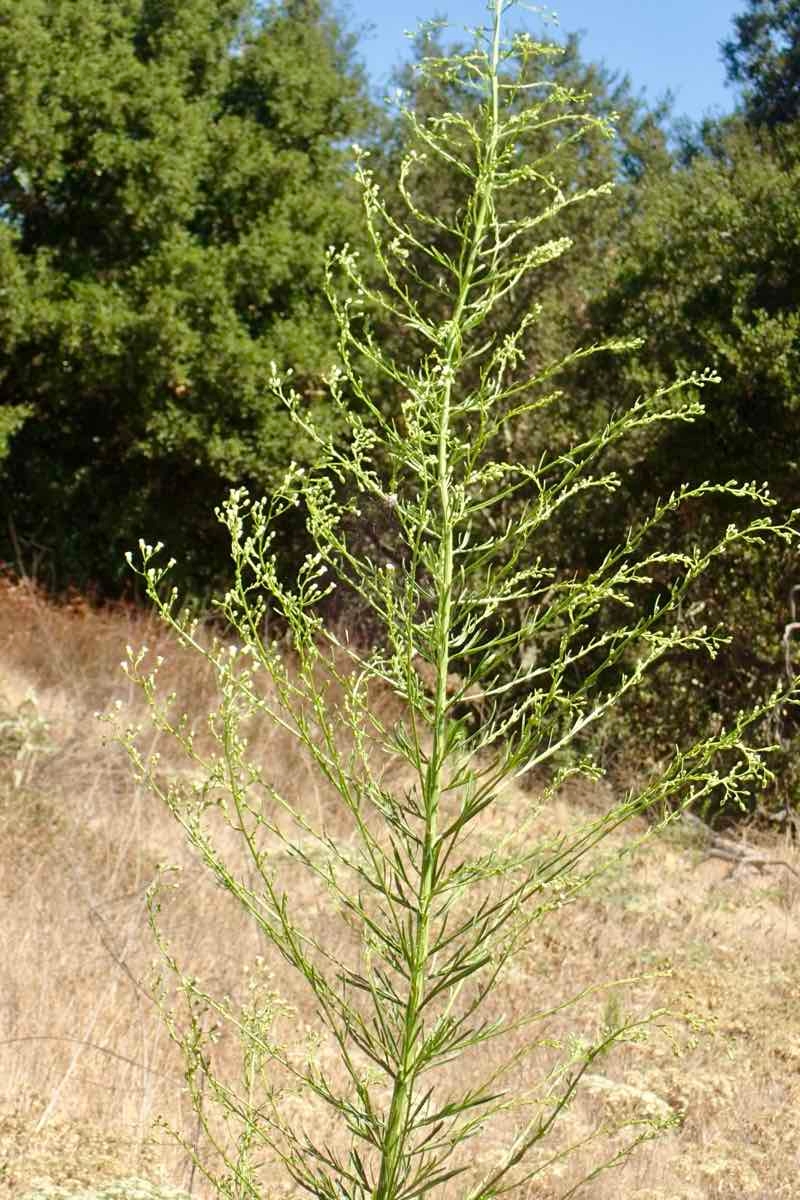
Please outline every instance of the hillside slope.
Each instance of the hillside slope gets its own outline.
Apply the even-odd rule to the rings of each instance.
[[[202,1179],[154,1120],[160,1113],[194,1142],[197,1124],[184,1091],[181,1060],[146,992],[154,954],[143,897],[159,862],[169,860],[183,867],[182,884],[167,906],[168,933],[196,971],[219,991],[237,989],[260,946],[191,861],[170,819],[133,783],[126,760],[95,715],[119,702],[135,718],[143,715],[118,666],[126,644],[144,642],[167,655],[172,686],[191,699],[198,722],[211,699],[209,680],[199,665],[181,656],[145,616],[132,610],[96,612],[80,602],[56,608],[25,587],[6,583],[0,591],[0,1028],[0,1197],[16,1198],[56,1185],[70,1194],[132,1175],[207,1195]],[[503,1003],[519,1015],[541,1000],[575,993],[594,981],[650,974],[620,995],[595,992],[570,1016],[578,1031],[595,1029],[619,1014],[662,1007],[678,1014],[667,1037],[625,1047],[594,1072],[564,1120],[568,1135],[577,1141],[607,1114],[677,1115],[676,1129],[644,1147],[624,1170],[601,1176],[580,1194],[592,1200],[795,1200],[800,1159],[800,853],[790,842],[750,830],[751,844],[776,865],[740,869],[709,855],[691,829],[677,827],[659,840],[647,840],[619,868],[599,879],[579,903],[555,915],[508,980]],[[333,800],[282,734],[264,730],[262,752],[336,822]],[[567,793],[535,819],[550,830],[592,818],[609,798],[603,785]],[[534,802],[531,792],[507,792],[484,833],[489,839]],[[530,1200],[560,1195],[576,1175],[574,1164],[547,1190],[530,1188]],[[278,1171],[268,1177],[269,1198],[291,1195]],[[165,746],[164,771],[183,769]],[[642,824],[623,835],[634,843],[647,833]]]

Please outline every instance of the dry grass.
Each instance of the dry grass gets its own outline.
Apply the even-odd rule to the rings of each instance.
[[[236,992],[253,957],[263,948],[190,858],[170,817],[133,785],[127,761],[93,715],[119,698],[136,713],[141,705],[117,667],[127,641],[168,652],[169,681],[201,716],[212,698],[203,665],[177,653],[143,615],[130,610],[97,613],[79,605],[55,609],[21,586],[0,590],[0,1004],[0,1196],[22,1197],[36,1179],[76,1188],[135,1174],[208,1194],[184,1157],[152,1123],[159,1113],[190,1135],[196,1124],[183,1089],[181,1061],[145,991],[154,954],[143,899],[159,860],[181,863],[184,882],[164,913],[169,935],[185,962],[215,990]],[[606,1113],[679,1111],[679,1128],[641,1150],[629,1165],[588,1185],[586,1200],[740,1200],[789,1200],[797,1195],[800,1137],[800,929],[797,878],[783,868],[737,875],[678,833],[644,845],[622,868],[606,874],[580,903],[550,919],[504,984],[503,1008],[519,1015],[552,997],[573,994],[590,982],[671,967],[672,975],[629,988],[621,1002],[625,1012],[663,1006],[696,1015],[699,1033],[691,1039],[684,1023],[676,1025],[677,1046],[665,1038],[621,1049],[597,1072],[564,1120],[566,1134],[580,1138]],[[336,829],[337,805],[281,733],[260,733],[259,753],[272,770]],[[551,830],[591,818],[609,798],[600,788],[564,796],[537,820]],[[603,992],[590,997],[568,1018],[579,1033],[593,1033],[614,1015],[615,1000]],[[514,821],[532,796],[510,791],[493,814],[489,838]],[[295,986],[281,979],[303,1022],[312,1018]],[[799,866],[795,848],[771,841],[770,854]],[[548,1188],[530,1189],[527,1200],[557,1196],[556,1181]],[[165,747],[164,771],[183,767]],[[216,1051],[222,1061],[236,1049],[224,1040]],[[268,1200],[287,1194],[276,1176]],[[310,893],[297,898],[310,908],[318,899]],[[642,837],[643,825],[619,838]],[[526,1087],[528,1066],[516,1081]]]

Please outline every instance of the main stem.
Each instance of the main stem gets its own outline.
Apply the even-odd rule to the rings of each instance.
[[[449,439],[453,382],[462,359],[462,321],[488,217],[499,127],[499,94],[498,77],[503,0],[495,0],[491,64],[491,126],[486,155],[476,183],[477,203],[469,253],[461,275],[459,293],[452,315],[444,356],[445,371],[441,397],[437,473],[441,529],[438,571],[438,592],[436,626],[437,657],[432,750],[423,782],[425,828],[410,974],[399,1065],[395,1076],[378,1181],[373,1200],[395,1200],[400,1170],[410,1133],[409,1116],[418,1068],[417,1053],[428,968],[431,910],[436,888],[438,819],[443,770],[447,755],[447,685],[453,597],[454,535],[450,480]]]

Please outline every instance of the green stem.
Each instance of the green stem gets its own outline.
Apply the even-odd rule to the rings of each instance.
[[[444,764],[447,756],[447,684],[453,596],[454,536],[448,453],[450,428],[452,385],[462,357],[462,321],[487,221],[498,139],[499,113],[498,69],[499,65],[502,0],[495,0],[491,80],[491,130],[486,157],[475,188],[479,194],[470,249],[461,277],[459,293],[454,309],[446,346],[438,444],[437,481],[440,505],[441,533],[439,558],[436,633],[437,656],[432,749],[423,784],[425,827],[414,939],[400,1060],[391,1098],[378,1183],[373,1200],[396,1200],[401,1166],[410,1132],[408,1122],[417,1070],[416,1053],[420,1030],[420,1014],[425,995],[429,954],[431,910],[436,888],[438,817]]]

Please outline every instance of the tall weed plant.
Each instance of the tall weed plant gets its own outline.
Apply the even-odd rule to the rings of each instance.
[[[159,564],[160,547],[141,546],[140,571],[154,605],[181,642],[205,656],[219,683],[219,703],[205,730],[192,729],[175,696],[162,696],[146,649],[130,650],[126,671],[146,692],[156,727],[181,743],[192,765],[188,778],[170,783],[134,728],[120,731],[140,775],[180,823],[197,856],[255,929],[262,953],[250,967],[244,997],[218,996],[182,969],[162,927],[160,888],[151,897],[152,924],[174,984],[159,993],[172,1034],[182,1047],[200,1125],[221,1158],[201,1157],[200,1166],[220,1196],[266,1197],[266,1163],[282,1163],[295,1191],[326,1200],[414,1200],[425,1195],[483,1200],[504,1195],[571,1195],[664,1123],[642,1114],[579,1177],[563,1183],[570,1144],[557,1131],[588,1069],[616,1043],[646,1036],[648,1017],[628,1018],[616,999],[597,1029],[555,1037],[555,1022],[588,994],[556,995],[542,981],[527,1013],[502,1010],[503,985],[521,957],[534,955],[545,924],[624,852],[610,834],[641,813],[654,825],[714,794],[733,802],[769,772],[753,739],[763,707],[675,753],[635,789],[587,824],[535,835],[534,824],[572,776],[600,777],[590,753],[593,732],[654,665],[676,652],[714,655],[724,631],[686,627],[679,617],[694,584],[713,560],[738,544],[795,536],[791,523],[772,520],[767,487],[748,484],[688,486],[658,502],[590,574],[562,578],[547,561],[548,524],[561,507],[589,491],[599,506],[622,482],[602,465],[604,450],[648,425],[696,418],[714,374],[705,370],[628,404],[588,440],[534,461],[511,461],[509,432],[556,400],[558,373],[584,355],[625,351],[622,341],[582,347],[558,363],[524,362],[518,348],[536,308],[515,329],[494,328],[495,309],[529,273],[569,250],[569,241],[550,233],[567,206],[594,202],[604,188],[580,191],[558,176],[559,148],[609,126],[583,109],[584,98],[554,84],[529,83],[531,62],[557,52],[523,32],[504,32],[511,0],[492,0],[490,21],[463,55],[425,60],[419,67],[480,97],[474,118],[453,113],[423,123],[407,112],[418,146],[404,162],[398,185],[409,219],[399,223],[374,183],[365,151],[355,150],[366,219],[383,284],[372,286],[348,247],[329,250],[326,279],[340,330],[339,361],[325,383],[350,435],[345,441],[317,428],[289,376],[273,372],[272,387],[319,456],[313,470],[291,467],[269,500],[234,491],[218,514],[230,534],[233,582],[217,608],[237,640],[204,641]],[[684,553],[659,550],[659,531],[686,502],[711,492],[752,500],[754,517],[713,544]],[[270,722],[288,731],[338,799],[335,813],[276,783],[281,771],[258,759],[258,732]],[[415,201],[414,178],[423,158],[462,173],[468,198],[455,212],[425,212]],[[315,547],[287,583],[271,546],[279,521],[300,505]],[[336,586],[359,598],[381,633],[366,649],[321,615]],[[377,309],[424,340],[428,352],[410,362],[389,356],[371,333],[369,314]],[[225,1029],[241,1041],[241,1078],[232,1080],[215,1069],[215,1044]],[[545,125],[557,128],[561,140],[545,160],[530,161],[521,150]],[[517,810],[499,809],[512,782],[538,780],[537,803],[520,791]],[[395,412],[376,400],[364,379],[379,377],[398,398]],[[359,531],[377,512],[385,535],[365,554]],[[281,646],[265,634],[267,611],[279,613],[290,635]],[[306,991],[315,1023],[304,1029],[290,1007]],[[510,195],[522,192],[526,216],[508,217]],[[512,1133],[500,1148],[492,1124]]]

